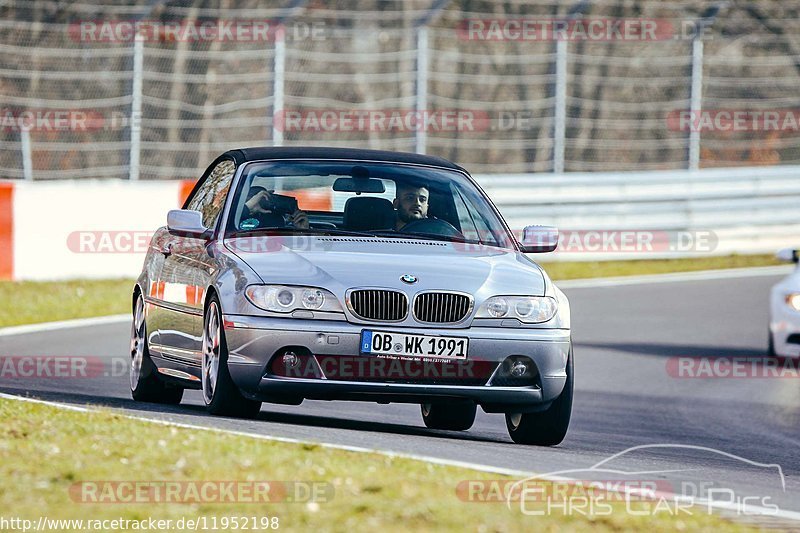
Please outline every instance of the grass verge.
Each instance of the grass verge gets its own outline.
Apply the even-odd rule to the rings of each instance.
[[[657,274],[695,271],[770,266],[783,265],[772,255],[730,255],[717,257],[645,260],[606,261],[594,262],[548,262],[544,260],[539,262],[553,280],[559,280],[625,276]]]
[[[129,279],[110,280],[82,280],[51,282],[18,282],[0,281],[0,327],[34,323],[126,313],[130,312],[130,297],[134,281]],[[771,255],[733,255],[731,256],[685,259],[585,262],[541,262],[553,280],[651,274],[776,265],[781,264]]]
[[[693,531],[747,531],[745,527],[699,511],[677,517],[668,512],[656,512],[648,516],[634,516],[625,512],[623,503],[614,503],[614,512],[606,516],[524,515],[517,506],[511,511],[502,503],[465,502],[456,489],[466,481],[509,480],[501,476],[400,458],[338,450],[309,445],[273,442],[240,436],[171,427],[128,419],[109,411],[87,413],[64,410],[41,404],[0,399],[0,507],[5,517],[20,517],[37,522],[42,515],[50,519],[125,520],[172,519],[207,517],[208,525],[215,516],[219,525],[223,517],[278,517],[281,530],[297,531],[428,530],[521,531],[525,530],[552,531],[686,530]],[[187,484],[220,481],[254,482],[282,481],[320,484],[327,498],[290,502],[281,495],[295,492],[276,491],[274,501],[255,503],[198,503],[118,502],[133,495],[118,488],[107,492],[99,482],[136,481],[142,483],[183,482]],[[85,493],[118,503],[84,503]],[[78,529],[62,524],[60,530]],[[103,529],[122,529],[108,524]],[[179,530],[174,521],[169,530]]]
[[[131,297],[134,281],[129,279],[113,279],[111,280],[83,280],[47,282],[24,281],[20,282],[0,281],[0,327],[125,313],[129,313],[131,308]]]

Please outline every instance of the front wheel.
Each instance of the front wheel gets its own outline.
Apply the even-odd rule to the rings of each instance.
[[[506,423],[509,435],[516,444],[529,444],[543,446],[553,446],[562,442],[567,432],[570,420],[574,386],[574,379],[573,354],[570,348],[566,370],[567,376],[564,388],[561,394],[545,411],[532,413],[506,413]]]
[[[424,423],[429,429],[437,429],[463,431],[470,429],[475,421],[477,405],[473,402],[441,402],[439,403],[429,403],[421,404],[421,411]]]
[[[202,374],[201,381],[204,402],[209,413],[216,415],[225,415],[244,418],[255,418],[259,413],[261,406],[261,402],[244,398],[230,376],[227,362],[228,354],[219,304],[215,295],[209,303],[205,313],[202,343]]]
[[[148,348],[143,299],[142,295],[138,294],[135,302],[131,335],[130,355],[131,359],[129,372],[131,395],[135,401],[149,402],[167,404],[179,404],[183,395],[183,388],[165,384],[157,377],[157,370],[150,357]]]

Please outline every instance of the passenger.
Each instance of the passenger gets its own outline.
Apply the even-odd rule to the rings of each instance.
[[[248,199],[245,203],[244,210],[241,217],[242,222],[240,226],[245,229],[272,227],[285,227],[289,225],[301,229],[309,229],[308,214],[297,208],[291,213],[287,213],[288,217],[284,217],[280,210],[273,207],[272,195],[274,192],[259,186],[253,186],[248,192]],[[254,226],[254,222],[259,223]]]

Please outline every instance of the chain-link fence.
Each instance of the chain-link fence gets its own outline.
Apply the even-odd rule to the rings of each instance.
[[[217,154],[229,148],[272,144],[350,146],[423,152],[444,156],[480,173],[638,170],[800,163],[800,108],[795,110],[800,73],[800,4],[767,1],[725,2],[599,0],[595,2],[517,1],[352,2],[349,11],[333,10],[318,2],[296,0],[290,9],[265,8],[257,1],[178,2],[163,0],[91,3],[38,0],[0,0],[0,178],[97,178],[150,179],[195,178]],[[764,123],[767,111],[774,120]]]

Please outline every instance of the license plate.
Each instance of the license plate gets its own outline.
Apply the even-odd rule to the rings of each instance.
[[[405,334],[379,331],[363,330],[361,338],[361,353],[415,357],[425,357],[449,359],[467,359],[468,338],[424,335]]]

